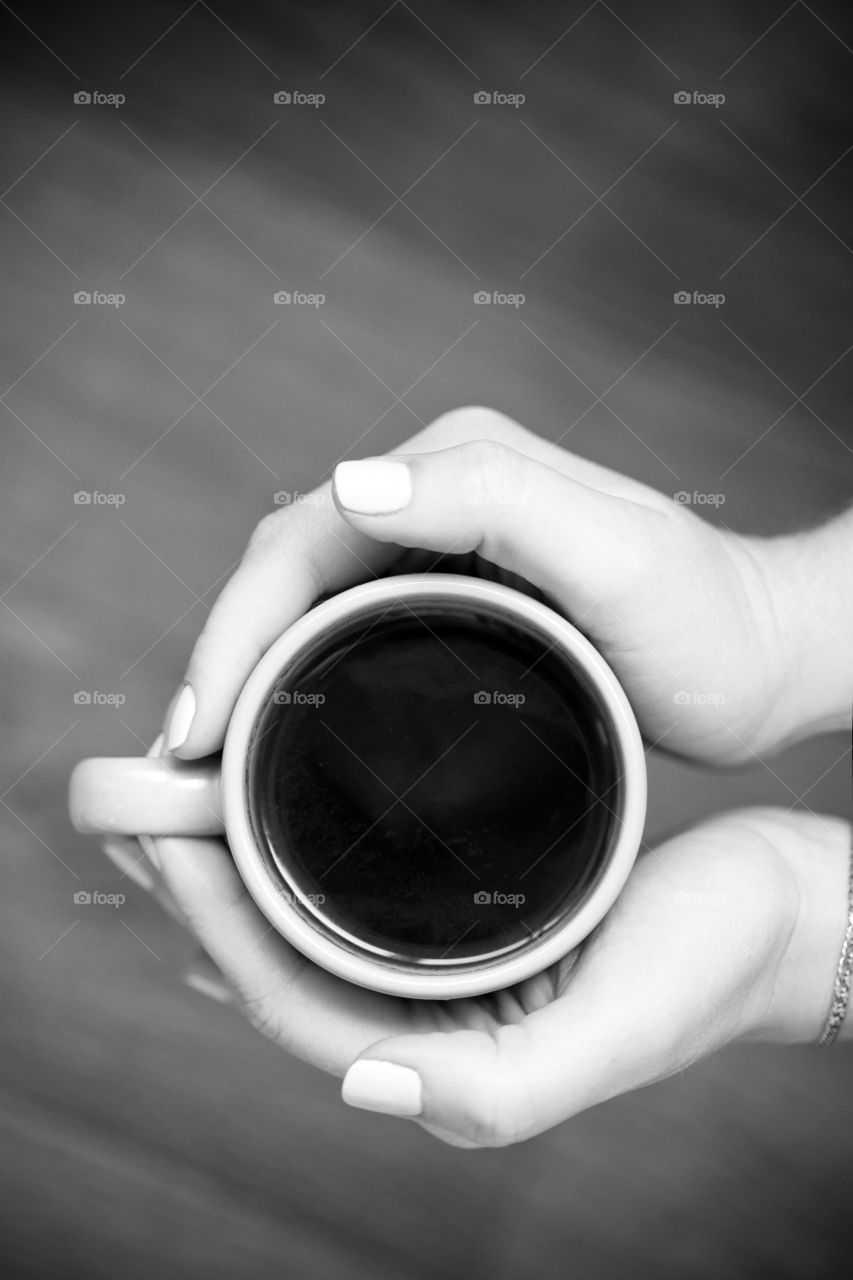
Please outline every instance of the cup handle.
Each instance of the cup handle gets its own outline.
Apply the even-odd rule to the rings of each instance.
[[[69,786],[69,810],[73,825],[79,832],[133,835],[210,835],[224,832],[220,791],[220,762],[218,756],[201,761],[185,762],[167,756],[131,758],[90,758],[82,761],[73,770]]]

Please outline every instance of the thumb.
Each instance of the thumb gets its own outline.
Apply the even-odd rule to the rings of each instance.
[[[440,1031],[391,1037],[373,1045],[349,1067],[342,1085],[343,1100],[351,1106],[419,1120],[423,1127],[453,1145],[467,1147],[501,1147],[530,1138],[577,1113],[643,1081],[646,1073],[626,1046],[641,1042],[622,1026],[617,1037],[612,1018],[601,1011],[600,1002],[570,1009],[568,1000],[561,999],[515,1022],[484,1030]]]
[[[670,529],[665,513],[587,486],[506,445],[491,441],[475,441],[437,452],[342,462],[335,469],[333,495],[339,512],[351,527],[378,541],[448,553],[478,552],[487,560],[522,577],[560,601],[577,616],[596,605],[617,603],[626,590],[635,590],[650,568],[659,564]]]

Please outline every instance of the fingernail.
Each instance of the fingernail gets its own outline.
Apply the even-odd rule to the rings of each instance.
[[[340,462],[334,472],[334,487],[339,502],[346,509],[358,514],[373,515],[387,514],[404,509],[409,503],[413,494],[410,468],[403,462],[380,459]]]
[[[233,1002],[232,993],[224,983],[190,968],[182,977],[183,984],[200,994],[220,1003],[229,1004]]]
[[[184,684],[173,710],[167,733],[167,749],[170,753],[180,747],[186,741],[196,710],[196,699],[192,687],[188,684]]]
[[[119,837],[103,840],[101,847],[104,852],[126,877],[148,892],[153,892],[156,883],[146,865],[146,860],[138,841]]]
[[[348,1105],[373,1111],[404,1117],[419,1116],[422,1110],[422,1084],[418,1073],[410,1068],[386,1061],[363,1059],[355,1062],[349,1069],[343,1081],[342,1092],[343,1099]]]
[[[140,835],[138,839],[141,847],[157,871],[161,871],[161,865],[159,853],[156,840],[152,837],[147,835]]]

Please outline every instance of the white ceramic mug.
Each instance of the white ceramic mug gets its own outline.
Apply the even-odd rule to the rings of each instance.
[[[71,776],[70,813],[78,830],[143,835],[225,835],[236,865],[252,897],[274,927],[307,957],[343,978],[369,988],[401,996],[439,999],[472,996],[516,984],[560,959],[592,932],[613,904],[631,871],[642,837],[646,805],[645,755],[639,731],[625,694],[605,660],[576,628],[547,606],[512,588],[485,580],[446,574],[424,574],[385,578],[355,587],[316,605],[275,642],[249,676],[229,721],[223,755],[186,763],[167,756],[126,759],[96,758],[82,761]],[[616,772],[612,806],[604,800],[610,825],[593,880],[571,909],[521,945],[487,955],[460,959],[449,956],[407,961],[366,943],[328,920],[322,905],[307,900],[296,882],[288,883],[259,843],[247,780],[257,726],[285,674],[328,637],[396,611],[443,610],[467,610],[472,619],[494,619],[531,637],[592,691]]]

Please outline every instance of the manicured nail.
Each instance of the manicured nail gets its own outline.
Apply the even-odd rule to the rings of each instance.
[[[355,1062],[349,1069],[343,1081],[342,1092],[343,1099],[348,1105],[373,1111],[404,1117],[419,1116],[422,1110],[422,1088],[420,1076],[413,1069],[385,1061],[362,1059]]]
[[[155,887],[155,881],[146,864],[146,858],[137,840],[124,837],[113,837],[103,841],[101,846],[104,852],[123,874],[147,892],[152,892]]]
[[[334,472],[334,486],[339,503],[346,509],[358,514],[371,515],[389,514],[401,510],[409,504],[412,494],[412,481],[409,467],[403,462],[380,459],[340,462]]]
[[[219,1003],[228,1004],[233,1002],[233,994],[224,983],[203,973],[197,971],[191,968],[183,975],[182,982],[189,988]]]
[[[196,699],[192,687],[188,684],[184,684],[173,710],[170,721],[167,734],[167,749],[170,753],[180,747],[186,741],[196,710]]]
[[[138,838],[140,845],[150,861],[157,871],[161,871],[161,864],[157,842],[153,837],[146,835],[140,835]]]

